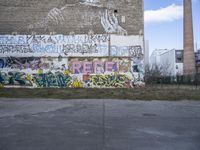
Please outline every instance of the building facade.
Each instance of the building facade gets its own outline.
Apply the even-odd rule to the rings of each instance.
[[[151,62],[152,69],[154,69],[155,66],[159,68],[163,76],[172,76],[183,75],[183,50],[179,50],[175,49],[170,50],[164,49],[165,50],[160,49],[162,50],[155,50],[152,54],[150,58]]]
[[[37,87],[41,88],[50,87],[59,87],[63,88],[70,87],[95,87],[99,88],[110,87],[118,87],[127,88],[135,86],[140,86],[144,85],[144,39],[143,0],[111,0],[47,0],[38,1],[14,0],[0,0],[0,63],[0,81],[1,87]]]
[[[168,51],[168,49],[155,49],[152,53],[150,57],[150,67],[152,68],[158,65],[160,65],[160,55],[163,53]]]
[[[165,50],[154,50],[150,58],[150,62],[152,69],[154,69],[153,67],[157,66],[163,69],[163,75],[168,76],[184,75],[183,70],[184,53],[183,50],[177,50],[175,49],[169,50],[163,49]],[[195,59],[196,73],[199,74],[200,74],[200,49],[198,49],[195,53]]]

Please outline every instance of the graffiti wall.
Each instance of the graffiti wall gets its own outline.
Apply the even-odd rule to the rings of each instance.
[[[14,36],[10,35],[0,35],[0,53],[1,57],[4,56],[24,57],[24,56],[28,57],[32,56],[39,57],[49,57],[47,56],[56,57],[60,55],[63,56],[83,56],[81,57],[88,56],[106,56],[108,51],[108,42],[109,38],[108,35],[73,35],[69,36],[59,35],[18,35]]]
[[[63,35],[19,35],[15,36],[11,35],[0,35],[0,87],[23,87],[42,88],[46,87],[63,88],[72,87],[76,88],[78,87],[95,88],[93,87],[102,88],[115,88],[113,87],[127,88],[144,85],[144,69],[143,60],[144,56],[143,45],[143,36],[128,36],[106,35],[71,35],[67,36]]]

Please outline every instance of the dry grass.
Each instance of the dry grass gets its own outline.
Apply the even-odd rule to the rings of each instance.
[[[69,88],[61,89],[30,89],[22,88],[18,89],[10,88],[9,89],[5,88],[0,89],[0,97],[9,98],[43,98],[64,99],[120,99],[141,100],[200,100],[200,90],[195,88],[193,85],[192,87],[188,86],[179,87],[173,86],[146,86],[145,88],[123,89],[84,89],[86,88],[78,89],[73,89]]]

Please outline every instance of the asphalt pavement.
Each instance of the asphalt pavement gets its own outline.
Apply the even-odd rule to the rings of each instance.
[[[200,150],[200,102],[196,101],[140,101],[118,100],[99,100],[95,99],[91,100],[68,100],[20,99],[0,99],[0,150]]]

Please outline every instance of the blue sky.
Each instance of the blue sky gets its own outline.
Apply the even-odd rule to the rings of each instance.
[[[150,54],[155,49],[166,49],[164,48],[170,49],[174,48],[179,49],[183,49],[183,0],[144,0],[145,18],[145,39],[149,40],[150,50]],[[198,44],[199,49],[200,47],[200,0],[192,0],[193,2],[193,15],[194,33],[194,37]]]

